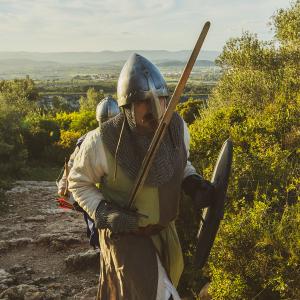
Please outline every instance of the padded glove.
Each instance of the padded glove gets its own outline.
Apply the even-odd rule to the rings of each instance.
[[[214,194],[215,188],[211,182],[202,178],[201,176],[195,174],[189,176],[185,178],[182,184],[182,187],[185,193],[191,197],[194,203],[197,210],[202,209],[204,208],[212,205],[214,198]]]
[[[119,233],[127,233],[137,231],[138,227],[138,214],[132,211],[127,210],[116,205],[110,202],[104,200],[101,201],[96,210],[95,217],[95,227],[99,229],[110,229],[112,233],[118,234]]]

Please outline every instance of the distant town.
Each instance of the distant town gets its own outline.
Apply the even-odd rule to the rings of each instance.
[[[79,101],[80,97],[84,97],[89,88],[93,88],[97,91],[106,94],[115,95],[118,76],[125,61],[132,52],[138,52],[154,61],[163,74],[169,86],[170,90],[174,89],[180,77],[190,51],[187,50],[174,52],[161,50],[151,51],[120,51],[118,52],[108,51],[85,53],[81,52],[65,53],[42,53],[20,52],[0,52],[0,80],[27,78],[34,80],[39,91],[40,99],[40,105],[43,107],[51,107],[54,101],[58,101],[63,103],[70,108],[71,111],[79,109]],[[202,100],[207,100],[212,88],[216,84],[222,73],[222,69],[215,64],[215,60],[219,53],[215,51],[203,51],[196,63],[190,76],[189,81],[181,100],[183,102],[190,98]]]

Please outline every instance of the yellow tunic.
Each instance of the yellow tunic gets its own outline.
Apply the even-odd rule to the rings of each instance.
[[[157,281],[157,268],[156,255],[157,253],[172,282],[175,287],[177,286],[183,269],[183,259],[181,247],[175,226],[175,222],[178,212],[178,202],[181,194],[178,190],[182,179],[184,163],[179,160],[179,164],[171,183],[158,187],[144,186],[137,195],[135,203],[135,207],[139,213],[149,216],[147,218],[139,217],[139,227],[146,227],[150,225],[161,225],[163,228],[158,234],[146,236],[128,234],[116,237],[111,237],[110,232],[106,230],[100,230],[100,244],[103,260],[103,268],[101,273],[103,286],[100,299],[106,299],[106,295],[112,295],[112,286],[117,286],[115,296],[125,299],[142,299],[137,290],[137,285],[141,289],[144,298],[146,290],[149,293],[146,299],[155,299],[155,295],[151,293],[152,289],[156,291]],[[119,165],[115,181],[112,172],[110,175],[104,176],[101,185],[101,192],[106,200],[116,203],[122,207],[127,207],[129,196],[133,183]],[[105,149],[108,165],[108,169],[112,170],[116,161],[109,151]],[[164,195],[168,195],[168,199],[161,199]],[[136,282],[133,288],[131,282]],[[168,209],[167,213],[161,209]],[[110,286],[108,282],[114,282]],[[110,292],[106,291],[110,288]]]

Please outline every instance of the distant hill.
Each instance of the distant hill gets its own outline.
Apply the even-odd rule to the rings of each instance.
[[[179,61],[169,60],[171,61],[166,61],[157,63],[157,66],[160,67],[183,67],[187,64],[186,63],[185,61]],[[195,66],[202,67],[214,67],[215,65],[216,64],[212,61],[208,60],[197,60],[195,64]]]
[[[0,52],[0,79],[9,79],[29,75],[34,78],[42,79],[51,77],[68,78],[78,74],[92,74],[105,73],[114,74],[119,73],[124,63],[131,54],[135,52],[143,55],[162,68],[181,68],[185,65],[191,51],[186,50],[173,52],[164,50],[144,51],[122,51],[116,52],[112,51],[92,52],[65,52],[49,53],[27,52]],[[215,59],[219,53],[215,51],[203,51],[200,56],[195,65],[199,67],[213,67]]]
[[[47,53],[35,52],[0,52],[0,60],[15,59],[21,60],[44,61],[48,61],[66,64],[77,64],[82,63],[103,64],[112,62],[117,61],[124,61],[128,58],[131,53],[138,53],[142,55],[151,60],[155,61],[160,60],[186,61],[188,58],[191,52],[190,50],[175,51],[157,50],[128,50],[124,51],[112,51],[90,52],[51,52]],[[214,61],[219,54],[219,52],[215,51],[202,51],[199,56],[198,60],[205,60]]]
[[[1,69],[5,68],[6,70],[18,68],[37,68],[41,66],[41,65],[44,67],[51,67],[51,68],[60,66],[60,64],[56,62],[50,61],[43,61],[43,62],[31,60],[29,59],[0,59],[0,65]]]

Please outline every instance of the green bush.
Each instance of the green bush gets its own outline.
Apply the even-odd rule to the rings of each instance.
[[[283,214],[276,213],[266,202],[258,200],[254,202],[252,207],[244,208],[237,214],[228,214],[220,229],[220,231],[213,248],[210,259],[210,270],[212,282],[211,281],[210,292],[214,299],[251,299],[255,297],[259,294],[259,299],[298,299],[300,295],[299,285],[300,275],[297,269],[300,261],[300,247],[299,243],[300,237],[299,231],[300,221],[300,205],[299,203],[292,207],[286,206],[284,210]]]
[[[95,116],[95,111],[84,111],[74,115],[74,118],[71,123],[69,129],[80,133],[80,135],[84,135],[85,134],[89,131],[95,129],[98,125],[98,123]]]
[[[28,152],[24,144],[21,128],[22,120],[25,116],[36,108],[36,102],[38,99],[38,93],[33,81],[30,79],[21,80],[20,78],[15,80],[4,80],[0,81],[0,171],[0,187],[3,186],[13,178],[18,178],[23,171],[27,161]]]
[[[80,111],[82,112],[77,112],[67,113],[65,112],[59,113],[58,112],[54,118],[55,122],[60,126],[58,127],[62,130],[68,130],[76,132],[80,134],[81,135],[83,135],[89,131],[95,129],[98,125],[98,123],[95,116],[95,112],[93,111]]]
[[[176,221],[176,225],[182,248],[182,251],[184,255],[184,268],[183,273],[181,277],[178,289],[180,296],[189,298],[197,295],[200,289],[208,280],[203,274],[201,270],[195,270],[194,265],[194,257],[196,236],[197,234],[199,222],[199,213],[195,213],[195,207],[193,204],[191,199],[188,196],[184,195],[183,196],[180,203],[179,216]]]
[[[101,92],[96,91],[94,88],[90,88],[87,90],[87,94],[86,97],[82,96],[79,101],[80,105],[80,111],[90,111],[95,112],[97,106],[100,101],[104,98],[104,94]]]
[[[22,115],[23,116],[37,108],[36,103],[39,98],[37,89],[32,79],[17,79],[13,80],[4,80],[0,81],[0,95],[5,104]]]
[[[67,131],[61,130],[61,134],[60,139],[58,143],[63,149],[74,149],[77,141],[80,137],[81,136],[79,132],[71,131]]]
[[[259,41],[256,36],[245,32],[241,38],[231,39],[226,45],[217,62],[225,69],[223,75],[210,97],[207,109],[202,111],[200,116],[190,125],[191,142],[190,157],[199,172],[209,179],[223,142],[229,137],[233,140],[234,152],[232,171],[225,216],[216,239],[208,265],[204,268],[202,276],[188,264],[184,274],[190,274],[190,281],[186,280],[182,283],[186,289],[192,289],[196,294],[203,281],[203,276],[209,276],[211,281],[210,290],[213,299],[300,299],[299,261],[300,257],[299,231],[300,205],[300,98],[299,53],[300,36],[293,31],[300,23],[300,1],[295,1],[288,9],[279,11],[273,18],[274,22],[275,34],[279,39],[279,46]],[[179,230],[184,249],[191,249],[185,252],[185,259],[189,262],[194,250],[192,246],[194,237],[190,235],[192,230],[188,232]],[[181,224],[189,224],[196,215],[191,211],[183,211]]]
[[[18,177],[22,171],[27,159],[27,151],[23,144],[20,127],[20,113],[14,109],[6,105],[6,103],[0,97],[0,171],[0,181],[8,181],[12,178]],[[4,185],[0,184],[0,187]]]
[[[192,98],[191,98],[186,101],[186,102],[178,104],[176,109],[177,111],[181,116],[187,124],[191,124],[200,114],[201,110],[203,110],[204,107],[205,109],[205,102],[201,100],[195,100]]]
[[[29,154],[29,158],[33,160],[37,160],[45,157],[45,152],[46,148],[59,141],[60,136],[60,132],[58,124],[54,120],[47,116],[36,113],[32,113],[27,115],[23,121],[22,127],[23,133],[24,143],[27,149]]]
[[[54,116],[48,115],[43,115],[36,113],[28,114],[22,122],[22,135],[25,147],[28,151],[30,160],[39,161],[47,161],[51,163],[62,163],[66,157],[68,157],[74,150],[78,138],[99,125],[95,118],[95,113],[90,111],[84,111],[80,112],[65,113],[67,112],[58,113]]]

